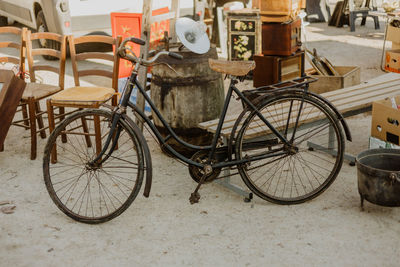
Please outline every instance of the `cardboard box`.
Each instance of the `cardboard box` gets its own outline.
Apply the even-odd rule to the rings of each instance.
[[[400,50],[400,43],[392,42],[392,50]]]
[[[392,72],[399,73],[400,73],[400,50],[388,50],[390,51],[386,51],[385,64],[385,70]]]
[[[369,149],[387,148],[390,149],[400,149],[400,146],[395,145],[393,144],[379,139],[371,136],[369,139]]]
[[[396,43],[400,43],[400,29],[399,27],[395,27],[390,24],[389,23],[387,30],[386,40],[389,41],[395,42]]]
[[[379,139],[396,145],[400,145],[399,139],[400,135],[400,109],[392,107],[392,102],[391,98],[386,98],[386,99],[378,101],[373,102],[372,109],[372,117],[371,132],[371,136]],[[400,106],[400,96],[394,97],[396,105]]]
[[[335,70],[341,75],[337,76],[329,76],[315,75],[311,74],[310,76],[318,79],[318,81],[311,83],[309,88],[311,92],[314,92],[319,94],[351,86],[360,84],[360,67],[356,66],[334,66]],[[310,72],[311,71],[307,70],[306,72],[309,76]]]

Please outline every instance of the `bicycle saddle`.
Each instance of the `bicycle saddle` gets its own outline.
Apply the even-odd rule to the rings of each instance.
[[[255,68],[255,66],[256,66],[254,61],[238,61],[218,60],[209,58],[209,65],[212,70],[222,73],[235,76],[243,76]]]

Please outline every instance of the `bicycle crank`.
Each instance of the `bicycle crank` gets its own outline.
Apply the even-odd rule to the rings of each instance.
[[[199,183],[201,179],[204,175],[205,174],[204,169],[198,167],[193,165],[189,165],[188,167],[189,169],[189,173],[191,177],[195,182]],[[196,162],[205,164],[207,162],[208,158],[208,151],[197,151],[190,159]],[[221,172],[221,168],[212,168],[211,173],[207,175],[204,181],[204,183],[209,183],[213,181],[218,177]],[[212,162],[216,162],[215,160]]]
[[[191,195],[189,199],[190,203],[193,204],[198,203],[200,199],[200,194],[198,193],[198,189],[199,191],[201,185],[205,182],[206,178],[209,177],[213,170],[211,166],[212,165],[205,165],[203,169],[204,173],[199,182],[195,190]]]

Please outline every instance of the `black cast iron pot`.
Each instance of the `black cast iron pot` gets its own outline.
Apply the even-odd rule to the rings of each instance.
[[[379,205],[392,207],[396,206],[400,206],[400,149],[370,149],[372,150],[367,150],[359,154],[356,158],[358,182],[358,188],[361,199],[361,207],[363,207],[363,200],[365,199],[372,203]]]

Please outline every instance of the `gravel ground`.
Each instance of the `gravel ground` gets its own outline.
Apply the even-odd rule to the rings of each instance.
[[[153,158],[153,186],[150,198],[146,199],[140,194],[128,210],[112,221],[99,225],[87,225],[76,222],[64,215],[52,202],[45,188],[42,173],[42,153],[46,140],[39,139],[39,155],[37,160],[29,160],[29,142],[28,133],[12,126],[5,144],[5,151],[0,154],[0,201],[12,201],[16,207],[13,214],[0,214],[0,266],[232,266],[398,266],[400,261],[400,209],[382,207],[367,203],[364,213],[360,209],[360,201],[358,193],[356,168],[345,163],[338,177],[328,190],[314,200],[301,205],[283,206],[272,204],[255,197],[251,203],[245,203],[240,196],[216,184],[204,185],[201,190],[202,197],[199,204],[190,205],[188,199],[196,185],[190,178],[186,167],[162,153],[146,132]],[[375,31],[369,19],[365,28],[357,26],[355,33],[351,33],[348,28],[333,28],[321,23],[307,26],[308,47],[316,49],[336,65],[355,65],[361,67],[362,81],[384,74],[379,67],[384,30]],[[355,154],[367,149],[371,118],[369,113],[347,119],[355,141],[347,144],[347,152]],[[234,176],[233,182],[244,187],[240,177]],[[72,85],[71,71],[67,71],[67,85]]]

